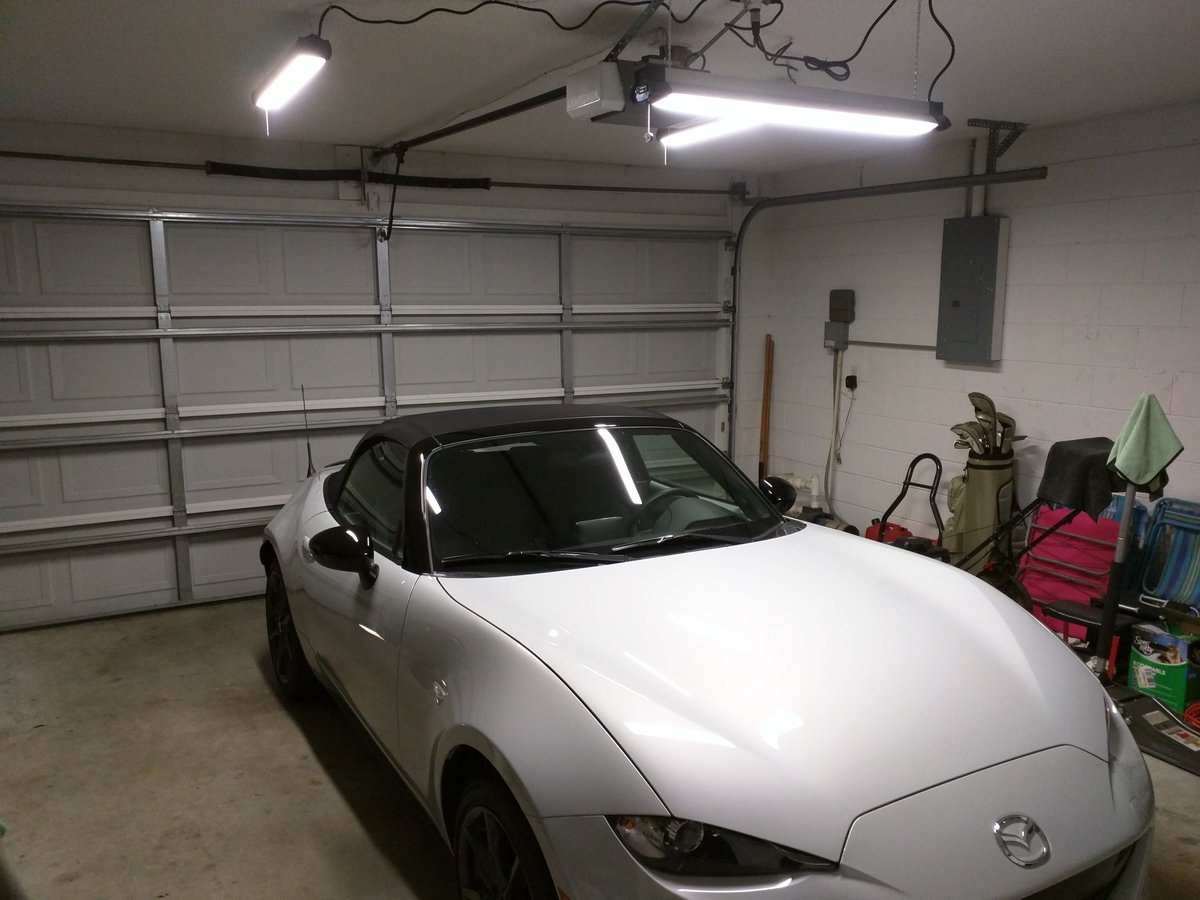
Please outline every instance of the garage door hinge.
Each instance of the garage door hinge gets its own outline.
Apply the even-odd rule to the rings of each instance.
[[[726,377],[721,380],[721,388],[724,390],[732,390],[734,383],[732,378]]]
[[[734,312],[734,306],[733,301],[727,300],[722,303],[722,313],[731,314]]]

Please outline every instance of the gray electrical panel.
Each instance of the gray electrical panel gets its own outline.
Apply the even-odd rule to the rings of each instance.
[[[977,216],[944,220],[936,357],[951,362],[988,363],[1000,359],[1008,247],[1009,221],[1006,217]]]

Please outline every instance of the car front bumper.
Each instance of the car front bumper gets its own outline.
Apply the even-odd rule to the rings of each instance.
[[[546,832],[561,850],[551,864],[562,900],[670,900],[727,897],[738,900],[895,900],[906,895],[861,873],[843,868],[799,877],[770,877],[739,880],[679,881],[649,871],[637,863],[621,845],[603,817],[582,817],[551,820],[542,823]],[[1139,900],[1144,894],[1152,835],[1150,830],[1133,844],[1119,876],[1113,884],[1106,900]],[[968,895],[974,898],[1005,898],[1039,900],[1038,893],[1015,894],[976,883]],[[1046,897],[1072,897],[1070,879]],[[953,860],[945,859],[943,872],[953,870]]]
[[[684,880],[648,870],[631,856],[602,815],[534,820],[556,881],[566,900],[662,900],[736,895],[739,900],[896,900],[900,897],[953,900],[965,897],[1000,900],[1062,900],[1098,896],[1114,900],[1136,900],[1143,895],[1152,831],[1153,793],[1134,766],[1110,765],[1076,748],[1057,747],[962,777],[863,814],[853,823],[837,869],[796,876]],[[992,828],[997,819],[1013,813],[1027,814],[1041,825],[1052,849],[1047,861],[1035,867],[1022,867],[1006,859]]]

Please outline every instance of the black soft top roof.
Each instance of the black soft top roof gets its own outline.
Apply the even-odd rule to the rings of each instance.
[[[420,441],[432,438],[438,443],[445,444],[463,440],[533,430],[558,430],[576,427],[591,427],[604,424],[621,425],[642,425],[688,428],[676,420],[661,413],[631,407],[597,404],[527,404],[513,406],[495,405],[418,413],[390,419],[371,428],[363,437],[360,446],[381,437],[398,441],[410,447]]]

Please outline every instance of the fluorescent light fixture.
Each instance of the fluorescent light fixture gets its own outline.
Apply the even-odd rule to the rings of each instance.
[[[314,34],[299,38],[288,57],[252,96],[255,105],[267,112],[275,111],[292,99],[319,71],[331,55],[331,43]]]
[[[747,118],[730,118],[726,119],[717,119],[689,126],[662,129],[658,134],[658,139],[661,144],[672,149],[679,149],[757,127],[760,123]]]
[[[688,117],[683,127],[667,135],[679,146],[735,132],[756,125],[772,125],[892,137],[913,137],[927,133],[944,124],[941,103],[879,96],[821,88],[799,86],[784,82],[768,82],[724,77],[687,69],[659,68],[656,72],[648,71],[652,105],[662,112]],[[684,136],[704,125],[712,126],[707,132],[699,132],[690,140]]]

